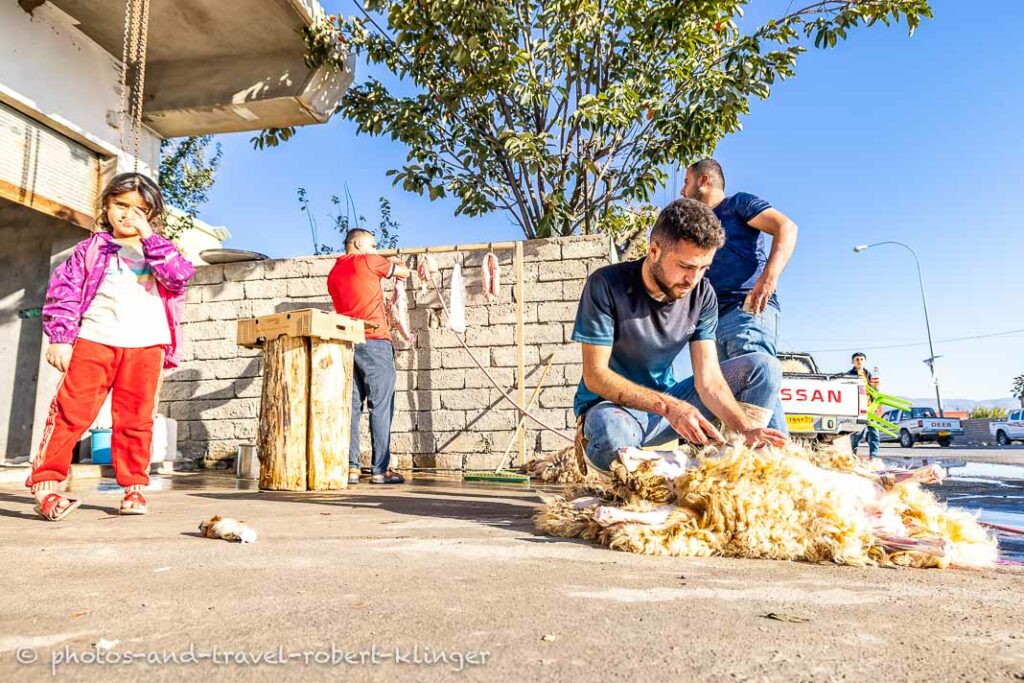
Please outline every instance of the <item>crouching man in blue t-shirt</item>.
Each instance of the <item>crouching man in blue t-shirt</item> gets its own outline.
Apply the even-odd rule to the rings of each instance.
[[[718,306],[715,293],[704,275],[724,241],[724,230],[712,210],[697,201],[680,198],[662,210],[652,231],[648,255],[644,259],[602,267],[590,276],[582,293],[572,338],[582,345],[583,378],[578,387],[573,408],[580,421],[587,464],[607,473],[620,448],[659,444],[681,437],[694,444],[725,441],[710,420],[719,417],[727,429],[742,435],[748,445],[784,445],[786,435],[767,426],[781,384],[781,370],[777,359],[766,353],[751,353],[719,363],[716,345]],[[672,373],[673,360],[689,345],[694,376],[678,382]]]

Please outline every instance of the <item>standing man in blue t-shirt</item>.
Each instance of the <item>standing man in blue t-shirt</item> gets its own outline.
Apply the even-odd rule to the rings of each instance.
[[[780,308],[776,291],[779,280],[796,246],[798,228],[794,222],[763,199],[751,194],[742,192],[726,197],[725,180],[721,165],[713,159],[704,159],[687,168],[682,195],[694,199],[711,208],[722,223],[726,237],[725,247],[718,251],[707,274],[718,298],[719,322],[717,337],[719,355],[724,360],[760,351],[776,357],[779,332]],[[773,406],[772,427],[788,433],[781,399],[777,398]],[[771,240],[770,252],[767,245],[769,235]]]
[[[719,417],[727,429],[740,433],[748,444],[784,444],[785,434],[766,427],[782,381],[778,359],[763,353],[753,353],[719,363],[715,339],[718,305],[714,291],[704,276],[724,238],[722,226],[711,210],[695,200],[678,199],[661,212],[652,231],[648,254],[644,259],[605,266],[589,276],[581,297],[572,338],[582,346],[583,374],[574,402],[586,464],[607,473],[620,448],[654,445],[682,437],[695,444],[725,441],[709,420]],[[672,372],[673,361],[688,346],[695,376],[678,382]]]

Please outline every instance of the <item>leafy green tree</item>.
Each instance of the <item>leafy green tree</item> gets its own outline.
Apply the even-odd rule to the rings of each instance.
[[[163,235],[173,240],[182,233],[193,227],[201,205],[207,201],[209,190],[215,182],[216,172],[222,159],[222,150],[219,143],[215,145],[211,155],[209,148],[212,139],[211,135],[162,140],[159,182],[166,204],[182,211],[180,215],[169,214]]]
[[[457,214],[478,215],[504,209],[528,238],[591,232],[622,223],[624,207],[644,207],[667,178],[665,169],[709,155],[723,136],[739,130],[752,98],[767,99],[775,82],[794,75],[798,56],[810,43],[819,48],[832,48],[854,28],[904,21],[911,33],[932,11],[928,0],[827,0],[810,2],[749,31],[740,27],[744,0],[366,0],[360,17],[342,20],[332,17],[306,33],[307,62],[313,67],[338,58],[337,46],[358,50],[368,64],[385,69],[402,81],[395,89],[372,77],[350,88],[338,109],[363,132],[397,139],[408,146],[407,163],[389,173],[404,189],[434,198],[452,197],[458,200]],[[280,131],[254,138],[254,144],[277,144]]]
[[[1012,388],[1013,396],[1019,400],[1023,409],[1024,407],[1024,374],[1014,377]]]
[[[367,227],[366,217],[358,214],[353,198],[346,183],[344,200],[336,195],[332,195],[330,199],[333,209],[328,218],[331,230],[338,233],[343,238],[350,228],[357,227],[365,229],[374,234],[380,249],[389,249],[397,246],[399,225],[393,218],[390,202],[384,197],[378,197],[378,208],[379,216],[376,228]],[[306,214],[314,249],[314,254],[321,255],[343,251],[343,245],[337,248],[329,243],[320,241],[319,222],[309,200],[307,190],[301,187],[296,190],[300,209]]]

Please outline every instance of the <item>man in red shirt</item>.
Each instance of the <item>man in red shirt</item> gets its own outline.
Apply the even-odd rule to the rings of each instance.
[[[344,255],[338,258],[327,279],[327,287],[337,313],[373,323],[366,328],[366,343],[355,345],[352,402],[349,484],[359,483],[359,422],[364,399],[369,409],[372,447],[372,484],[401,484],[405,478],[390,469],[390,431],[393,414],[396,379],[394,353],[381,285],[382,278],[408,279],[411,271],[397,260],[390,260],[376,253],[376,239],[370,231],[354,227],[346,235]]]

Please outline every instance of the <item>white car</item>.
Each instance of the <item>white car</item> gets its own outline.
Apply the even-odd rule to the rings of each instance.
[[[883,418],[896,425],[899,429],[899,437],[893,437],[881,431],[879,435],[881,441],[898,441],[902,447],[909,448],[919,442],[937,442],[942,448],[950,445],[954,436],[961,436],[965,433],[958,419],[950,418],[938,418],[931,407],[912,407],[909,411],[891,410],[884,414]]]
[[[997,443],[1004,446],[1010,444],[1015,440],[1024,440],[1024,409],[1010,411],[1006,421],[995,421],[990,423],[989,428],[991,433],[995,438]]]

